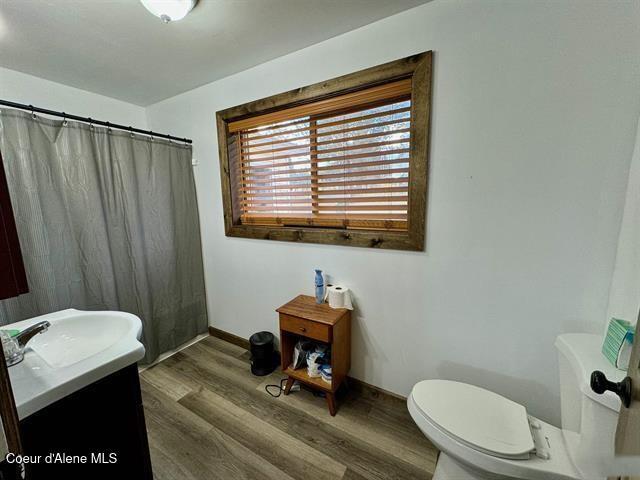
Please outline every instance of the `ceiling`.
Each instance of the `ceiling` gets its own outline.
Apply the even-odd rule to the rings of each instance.
[[[30,74],[139,105],[145,106],[278,57],[421,4],[429,0],[200,0],[192,12],[183,20],[165,24],[151,14],[136,0],[1,0],[0,5],[0,66]]]

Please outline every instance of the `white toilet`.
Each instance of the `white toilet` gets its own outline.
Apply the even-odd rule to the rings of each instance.
[[[562,430],[528,415],[525,407],[495,393],[468,384],[444,380],[425,380],[415,385],[407,401],[409,412],[420,429],[441,451],[433,480],[531,479],[536,480],[602,480],[610,473],[629,474],[640,471],[637,459],[626,459],[622,464],[614,463],[613,448],[620,401],[611,391],[599,396],[590,389],[590,375],[595,370],[602,370],[610,380],[618,382],[626,373],[616,369],[607,362],[600,352],[602,338],[596,335],[584,334],[566,334],[558,337],[555,344],[559,354],[562,417]]]

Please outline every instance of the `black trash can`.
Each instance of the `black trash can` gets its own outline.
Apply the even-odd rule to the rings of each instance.
[[[251,372],[257,376],[264,376],[273,372],[276,368],[280,359],[279,353],[275,351],[274,344],[274,337],[272,333],[265,331],[254,333],[249,339],[251,354]]]

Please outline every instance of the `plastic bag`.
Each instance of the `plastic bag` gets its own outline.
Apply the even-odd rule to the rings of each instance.
[[[304,368],[307,364],[307,358],[309,353],[313,351],[315,347],[313,343],[309,341],[305,340],[299,340],[294,347],[292,363],[292,367],[295,371],[295,369]]]

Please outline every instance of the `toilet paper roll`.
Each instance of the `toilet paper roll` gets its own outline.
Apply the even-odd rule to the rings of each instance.
[[[351,299],[351,294],[349,288],[341,285],[327,285],[325,296],[325,299],[329,304],[332,308],[345,308],[351,310],[353,310]]]

